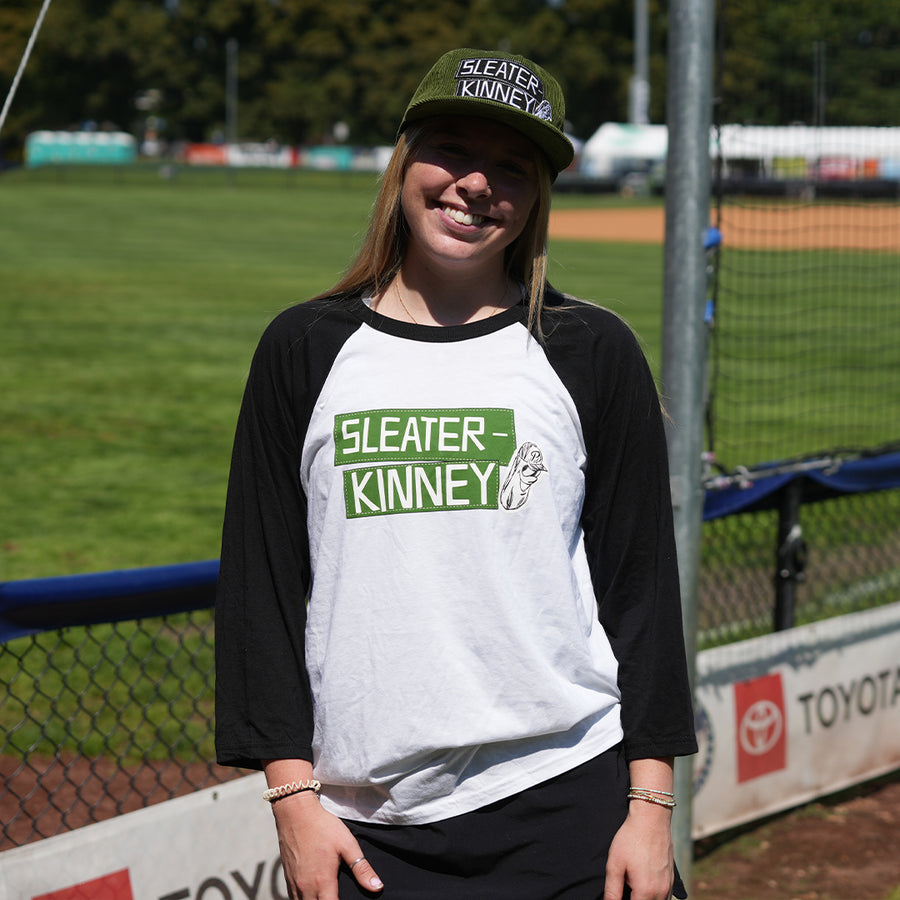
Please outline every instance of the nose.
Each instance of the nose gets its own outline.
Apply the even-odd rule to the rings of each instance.
[[[478,197],[491,196],[491,187],[487,177],[482,167],[472,167],[457,179],[457,187],[469,196]]]

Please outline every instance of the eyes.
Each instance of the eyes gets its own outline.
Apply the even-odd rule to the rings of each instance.
[[[515,181],[526,181],[534,176],[534,166],[514,152],[506,152],[506,148],[499,148],[499,153],[492,150],[483,160],[478,149],[461,141],[450,139],[438,139],[429,145],[441,164],[450,171],[471,163],[491,168]]]

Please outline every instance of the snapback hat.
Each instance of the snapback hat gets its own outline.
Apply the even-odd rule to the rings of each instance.
[[[410,123],[427,117],[443,115],[466,115],[497,120],[515,129],[530,139],[543,150],[557,174],[568,166],[574,158],[574,148],[564,133],[565,103],[560,85],[548,72],[522,56],[495,51],[461,48],[442,55],[420,83],[407,108],[399,128],[398,134]]]

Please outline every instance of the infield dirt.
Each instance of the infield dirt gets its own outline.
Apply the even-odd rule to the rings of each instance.
[[[879,204],[814,205],[771,204],[758,206],[727,206],[723,208],[720,226],[724,246],[746,249],[778,249],[793,250],[830,248],[900,252],[900,204]],[[663,242],[665,231],[665,212],[663,208],[641,208],[557,210],[550,214],[550,238],[575,240],[657,244]]]

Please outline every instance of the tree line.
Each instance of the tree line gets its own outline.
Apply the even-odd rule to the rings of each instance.
[[[406,102],[422,75],[441,52],[457,46],[494,47],[524,54],[551,70],[565,87],[571,132],[586,139],[605,121],[626,121],[633,64],[634,0],[360,0],[57,0],[51,5],[0,140],[7,155],[33,130],[81,128],[87,122],[140,134],[152,115],[166,141],[205,141],[225,134],[227,57],[231,46],[236,64],[238,139],[304,145],[343,139],[358,145],[390,143]],[[825,124],[899,124],[900,6],[895,0],[719,0],[717,11],[716,115],[720,120],[764,124],[818,121]],[[0,85],[4,99],[40,8],[40,0],[4,0],[0,13]],[[669,6],[661,0],[649,0],[650,121],[665,122],[666,48]]]

